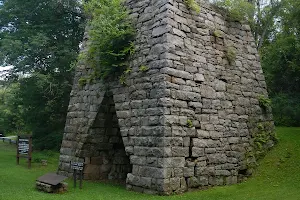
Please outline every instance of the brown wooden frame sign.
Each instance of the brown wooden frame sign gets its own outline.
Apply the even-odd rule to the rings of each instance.
[[[28,160],[28,166],[29,170],[31,168],[32,152],[32,135],[18,135],[17,140],[17,165],[19,165],[19,159],[22,158],[27,158]]]

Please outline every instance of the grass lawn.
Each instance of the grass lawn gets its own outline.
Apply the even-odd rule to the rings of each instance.
[[[222,187],[217,187],[203,191],[196,191],[174,196],[154,196],[128,191],[126,191],[124,187],[102,183],[84,182],[82,190],[72,188],[72,181],[69,179],[69,192],[62,194],[46,194],[35,190],[35,180],[40,176],[48,172],[56,172],[57,162],[58,155],[50,155],[48,167],[41,166],[35,162],[31,170],[27,169],[23,158],[20,166],[16,166],[15,149],[12,145],[4,144],[0,140],[0,200],[53,200],[57,199],[70,200],[83,200],[87,199],[94,200],[126,200],[132,200],[136,199],[143,200],[158,200],[162,199],[171,200],[197,199],[202,200],[292,200],[300,200],[300,128],[276,128],[280,142],[261,162],[254,176],[241,184]],[[35,154],[36,161],[43,156],[40,154]]]

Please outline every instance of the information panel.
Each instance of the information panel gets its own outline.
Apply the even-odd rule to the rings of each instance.
[[[74,186],[74,188],[76,188],[77,172],[78,170],[80,173],[80,177],[79,175],[80,183],[80,189],[82,189],[83,172],[84,167],[84,163],[82,162],[71,162],[70,160],[70,165],[71,169],[73,169]]]
[[[31,168],[32,152],[32,136],[30,135],[18,135],[17,142],[17,162],[18,166],[20,164],[19,159],[22,158],[27,158],[28,160],[28,168]]]
[[[76,170],[81,170],[79,171],[83,170],[84,164],[85,163],[79,162],[71,162],[71,169]]]
[[[24,155],[28,155],[29,153],[29,141],[30,143],[29,139],[21,139],[21,137],[18,141],[18,150],[19,154]]]

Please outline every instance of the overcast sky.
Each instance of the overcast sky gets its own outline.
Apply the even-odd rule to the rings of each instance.
[[[13,66],[6,66],[4,67],[0,66],[0,71],[7,70],[11,68]]]

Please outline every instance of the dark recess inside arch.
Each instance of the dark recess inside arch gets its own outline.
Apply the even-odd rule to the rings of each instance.
[[[99,109],[94,123],[90,128],[88,134],[87,140],[83,147],[83,151],[85,152],[85,163],[84,178],[87,180],[107,180],[120,182],[124,182],[128,173],[132,172],[132,166],[130,163],[129,156],[126,155],[125,149],[121,135],[119,126],[112,94],[107,91]]]

